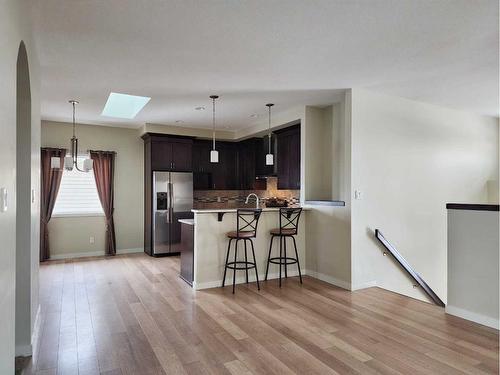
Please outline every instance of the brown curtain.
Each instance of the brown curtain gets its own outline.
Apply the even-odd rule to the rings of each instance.
[[[41,174],[40,229],[40,261],[44,261],[50,258],[48,223],[50,221],[61,181],[63,172],[64,158],[66,154],[66,149],[42,148],[41,151]],[[60,165],[59,169],[51,169],[51,157],[60,157]]]
[[[114,203],[114,165],[115,153],[106,151],[90,151],[91,158],[93,161],[93,168],[98,194],[106,219],[106,234],[105,251],[106,255],[116,255],[116,243],[114,223],[113,219]]]

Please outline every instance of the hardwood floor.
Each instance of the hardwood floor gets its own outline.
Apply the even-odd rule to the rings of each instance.
[[[254,285],[237,285],[236,295],[232,295],[230,287],[195,292],[178,277],[179,258],[151,258],[141,254],[108,258],[51,262],[40,267],[40,298],[42,313],[42,329],[38,348],[27,373],[45,374],[289,374],[498,374],[498,331],[447,315],[441,308],[376,288],[367,289],[351,293],[306,276],[302,287],[296,278],[289,278],[279,290],[276,280],[262,283],[260,293]]]

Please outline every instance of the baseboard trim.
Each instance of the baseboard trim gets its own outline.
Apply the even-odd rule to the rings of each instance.
[[[50,256],[50,260],[57,260],[77,258],[86,257],[100,256],[104,256],[106,252],[102,251],[93,251],[91,252],[68,253],[66,254],[55,254]],[[144,248],[133,248],[129,249],[123,249],[117,250],[117,254],[124,254],[137,253],[144,252]]]
[[[33,327],[33,331],[31,337],[31,343],[27,345],[16,345],[15,350],[15,357],[27,357],[32,356],[36,346],[36,342],[38,335],[40,331],[41,319],[40,315],[41,313],[40,305],[38,305],[37,311]]]
[[[369,288],[373,287],[377,287],[378,285],[376,281],[372,280],[373,281],[363,282],[365,283],[356,284],[352,285],[351,288],[352,291]]]
[[[500,328],[500,320],[496,319],[480,314],[463,309],[455,306],[447,305],[445,308],[445,313],[462,318],[477,323],[499,330]]]
[[[33,349],[32,351],[32,345],[16,345],[15,350],[15,357],[27,357],[32,356]]]
[[[218,287],[222,286],[222,279],[211,281],[201,283],[193,282],[193,289],[200,290]],[[246,277],[245,279],[244,273],[241,277],[239,274],[236,278],[236,284],[242,284],[246,282]],[[279,273],[268,273],[268,280],[275,279],[279,278]],[[252,270],[249,270],[249,282],[256,282],[255,274],[252,275]],[[289,270],[287,275],[290,277],[298,276],[299,274],[297,270],[293,271]],[[228,275],[226,278],[226,285],[232,285],[232,273],[230,278]],[[262,282],[265,277],[265,273],[263,274],[259,274],[259,281]],[[301,270],[303,276],[306,275],[306,270]],[[283,273],[281,277],[284,277]]]
[[[307,269],[307,275],[320,280],[336,286],[347,290],[351,290],[351,283],[336,278],[328,275],[311,270]]]

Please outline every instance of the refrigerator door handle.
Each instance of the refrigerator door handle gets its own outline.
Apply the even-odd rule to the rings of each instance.
[[[169,182],[168,184],[169,194],[169,213],[168,211],[169,218],[169,222],[172,223],[173,221],[173,209],[174,211],[173,202],[173,183]]]

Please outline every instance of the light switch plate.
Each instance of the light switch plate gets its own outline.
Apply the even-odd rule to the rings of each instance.
[[[362,192],[359,190],[355,190],[354,194],[354,198],[357,200],[361,200],[362,198]]]
[[[3,187],[1,187],[0,190],[0,212],[6,212],[8,208],[8,192],[7,188]]]

